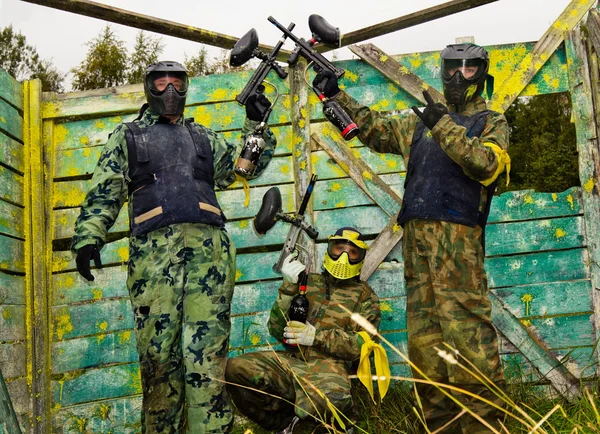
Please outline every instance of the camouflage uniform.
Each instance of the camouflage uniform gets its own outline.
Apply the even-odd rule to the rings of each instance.
[[[482,241],[483,229],[479,226],[472,227],[436,220],[413,219],[405,222],[403,241],[407,295],[407,317],[409,357],[433,381],[449,383],[474,392],[502,406],[502,402],[478,381],[455,365],[448,364],[438,356],[434,347],[445,349],[444,342],[450,344],[496,384],[503,385],[504,377],[499,357],[497,335],[491,321],[491,303],[489,299]],[[494,151],[482,143],[491,142],[507,150],[509,130],[505,117],[501,113],[489,112],[484,130],[480,137],[467,138],[465,128],[456,125],[448,115],[443,116],[430,133],[448,156],[461,167],[466,175],[477,181],[486,180],[494,174],[498,165]],[[360,128],[359,140],[377,152],[401,154],[407,166],[414,131],[419,119],[413,113],[403,116],[384,116],[357,102],[342,91],[335,99],[344,107]],[[417,385],[429,429],[433,431],[451,420],[460,410],[434,386]],[[476,400],[470,402],[465,395],[456,393],[456,397],[493,426],[498,426],[496,421],[503,413]],[[443,432],[483,433],[491,431],[470,416],[464,416]],[[468,116],[486,110],[486,103],[480,96],[471,100],[460,113]],[[482,189],[480,211],[488,201],[486,189]]]
[[[182,223],[164,227],[146,234],[130,237],[127,287],[129,291],[135,319],[136,336],[144,398],[142,416],[143,433],[163,432],[220,433],[229,431],[232,423],[230,403],[222,382],[213,380],[223,378],[227,358],[230,327],[230,308],[235,276],[235,248],[226,230],[220,227],[196,223]],[[100,248],[105,242],[107,232],[114,222],[123,204],[128,198],[128,151],[125,135],[126,126],[121,125],[112,134],[102,152],[78,219],[72,245],[73,252],[86,244],[95,244]],[[208,137],[213,154],[214,182],[223,190],[235,181],[233,166],[241,147],[229,143],[209,129],[203,127]],[[272,156],[277,141],[268,129],[266,135],[267,147],[262,156],[255,176],[261,175]],[[142,128],[156,124],[160,118],[148,108],[137,123]],[[257,122],[246,120],[242,132],[243,137],[253,130]],[[132,200],[127,203],[132,216]]]
[[[361,330],[339,306],[343,306],[353,312],[358,312],[377,327],[380,320],[379,300],[367,283],[356,280],[336,280],[331,277],[317,274],[310,274],[306,294],[310,304],[307,321],[317,328],[313,347],[300,346],[300,351],[288,350],[284,352],[258,352],[246,354],[229,359],[226,372],[226,380],[231,383],[238,384],[280,397],[280,399],[249,389],[228,384],[228,389],[239,410],[266,429],[281,430],[289,424],[295,413],[300,419],[311,415],[319,419],[330,421],[325,400],[313,389],[319,389],[339,411],[346,412],[351,408],[350,382],[348,376],[351,362],[359,358],[363,339],[358,334]],[[298,292],[298,284],[284,282],[271,311],[268,325],[271,335],[281,342],[291,301]]]

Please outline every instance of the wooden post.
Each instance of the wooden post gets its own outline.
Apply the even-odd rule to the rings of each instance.
[[[589,58],[584,35],[579,28],[569,32],[566,41],[567,61],[573,108],[573,116],[576,128],[579,160],[579,174],[582,187],[582,195],[587,243],[588,259],[592,289],[593,325],[598,340],[600,330],[600,266],[600,201],[599,192],[600,186],[599,177],[600,173],[599,128],[595,115],[594,106],[600,104],[600,95],[593,93]],[[596,347],[596,355],[600,362],[600,352]],[[599,364],[596,368],[600,373]]]
[[[289,69],[290,85],[290,96],[292,127],[292,155],[295,185],[296,206],[298,207],[306,191],[312,172],[310,134],[310,112],[308,98],[309,89],[304,78],[304,71],[306,67],[305,59],[301,59],[294,67]],[[310,239],[303,233],[299,240],[300,245],[307,249],[310,260],[310,267],[313,271],[318,270],[316,245],[314,241]],[[313,202],[312,196],[305,213],[305,220],[310,226],[314,224]]]
[[[21,434],[20,427],[12,403],[11,399],[5,384],[2,372],[0,372],[0,431],[15,434]]]

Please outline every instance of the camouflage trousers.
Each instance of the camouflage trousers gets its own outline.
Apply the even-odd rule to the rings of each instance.
[[[311,416],[318,420],[331,423],[331,415],[325,400],[317,391],[322,392],[336,409],[345,414],[352,408],[351,387],[344,361],[329,358],[305,361],[300,353],[266,351],[246,354],[229,359],[226,372],[226,380],[230,383],[227,387],[234,402],[240,412],[267,430],[279,431],[288,426],[295,414],[302,419]],[[246,387],[238,387],[234,384],[242,385]]]
[[[197,224],[180,224],[166,227],[141,236],[131,237],[127,284],[134,313],[137,347],[139,355],[143,394],[142,429],[144,433],[228,433],[232,424],[230,401],[222,381],[227,361],[230,326],[230,307],[235,275],[235,248],[227,232],[221,228]]]
[[[433,381],[449,384],[477,394],[502,407],[502,401],[478,380],[459,366],[442,359],[435,348],[448,351],[444,343],[449,344],[499,387],[503,387],[504,377],[499,356],[497,334],[491,320],[491,304],[488,294],[487,277],[484,268],[480,227],[473,228],[461,225],[429,220],[411,220],[406,223],[404,229],[403,247],[407,290],[407,318],[409,359]],[[462,409],[435,386],[418,384],[416,386],[429,429],[433,431],[450,422]],[[495,428],[499,428],[498,419],[503,419],[503,412],[480,401],[458,392],[449,392],[459,401]],[[441,432],[472,434],[493,432],[469,414],[465,414]],[[418,373],[413,371],[414,378],[422,378]]]

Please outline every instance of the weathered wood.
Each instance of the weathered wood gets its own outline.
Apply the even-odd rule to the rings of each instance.
[[[4,304],[25,305],[26,301],[25,294],[25,281],[24,276],[8,274],[6,273],[0,272],[0,304]]]
[[[597,54],[600,55],[600,12],[596,9],[590,9],[586,23],[586,27],[588,32],[588,36]]]
[[[18,342],[10,343],[0,344],[0,370],[5,379],[17,378],[26,376],[26,365],[27,361],[26,356],[27,355],[25,342]]]
[[[5,236],[0,234],[0,271],[7,271],[11,272],[24,273],[25,269],[25,259],[24,242],[21,240]]]
[[[141,420],[142,396],[136,396],[98,401],[57,409],[54,413],[53,424],[54,432],[66,433],[87,432],[94,433],[135,434],[140,432],[141,426]]]
[[[0,305],[0,341],[8,342],[25,340],[26,336],[25,306],[19,305]]]
[[[14,139],[18,140],[22,140],[23,120],[17,109],[10,105],[6,102],[0,98],[0,132],[4,132],[10,136]]]
[[[579,176],[582,187],[582,195],[584,212],[584,218],[588,240],[587,246],[588,262],[590,269],[592,289],[593,319],[595,331],[600,330],[600,268],[596,265],[600,264],[600,201],[599,197],[600,179],[600,150],[599,137],[600,129],[595,120],[594,104],[600,104],[600,96],[593,94],[590,79],[590,69],[583,33],[578,29],[568,33],[566,41],[569,75],[572,87],[571,94],[573,110],[573,116],[576,128],[577,145],[579,160]],[[600,362],[600,351],[597,355]],[[600,363],[596,369],[600,369]]]
[[[153,17],[86,0],[22,0],[27,2],[49,7],[127,26],[201,43],[227,49],[232,49],[239,38],[216,32]],[[279,57],[283,60],[291,53],[281,49]],[[260,43],[259,48],[271,52],[273,47]]]
[[[1,370],[0,373],[0,427],[3,427],[4,432],[19,434],[21,433],[18,420],[12,404],[12,401],[7,388]]]
[[[431,21],[490,3],[497,1],[495,0],[453,0],[442,4],[425,9],[371,26],[348,33],[342,35],[341,42],[341,46],[345,46],[410,27]]]
[[[7,202],[0,200],[0,232],[9,235],[20,238],[24,238],[23,213],[23,209]]]
[[[369,250],[366,255],[363,267],[360,276],[361,280],[367,280],[380,265],[390,252],[400,241],[402,239],[403,231],[402,227],[397,224],[397,220],[394,215],[388,222],[381,232],[377,236],[371,245]]]
[[[492,110],[502,112],[506,111],[511,104],[519,95],[525,86],[538,72],[546,61],[564,40],[564,33],[573,28],[596,2],[596,0],[572,0],[561,14],[527,55],[523,61],[519,68],[515,69],[510,77],[505,82],[495,82],[495,92],[489,105]]]
[[[21,173],[24,171],[23,160],[23,145],[19,142],[11,138],[0,132],[0,161],[7,166],[14,168],[17,171]]]
[[[0,165],[0,196],[5,200],[20,206],[24,205],[24,188],[23,184],[24,180],[22,176]]]
[[[22,84],[3,70],[0,70],[0,99],[2,99],[21,110],[23,109],[23,97]]]
[[[31,432],[29,429],[29,419],[31,415],[31,396],[28,387],[27,382],[25,378],[21,378],[13,381],[7,382],[6,387],[7,385],[8,392],[11,397],[14,410],[17,415],[21,428],[23,432]]]
[[[409,93],[414,98],[426,105],[422,92],[427,90],[435,102],[445,103],[444,96],[436,89],[428,84],[408,69],[399,63],[393,58],[371,43],[359,46],[353,45],[349,47],[352,52],[375,68],[391,81]]]
[[[546,343],[547,347],[552,349],[559,348],[570,348],[582,346],[591,346],[595,344],[594,333],[591,322],[592,316],[589,312],[584,314],[571,316],[564,316],[541,318],[534,318],[528,321],[531,323],[530,330],[541,340]]]

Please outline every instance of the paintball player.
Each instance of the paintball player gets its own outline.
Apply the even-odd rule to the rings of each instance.
[[[290,434],[298,421],[309,416],[321,421],[331,422],[331,414],[324,397],[328,399],[339,412],[347,412],[352,406],[348,373],[352,361],[359,359],[364,342],[371,342],[369,335],[350,319],[350,315],[339,307],[359,313],[376,327],[380,321],[379,300],[368,284],[358,279],[368,246],[359,232],[353,228],[345,227],[336,231],[335,235],[329,237],[328,248],[324,257],[322,274],[309,273],[306,294],[309,304],[307,319],[305,323],[287,320],[291,302],[299,292],[298,276],[305,271],[305,266],[291,254],[284,261],[282,267],[283,282],[271,311],[268,326],[271,335],[279,341],[298,345],[298,350],[253,352],[229,359],[226,372],[227,387],[238,410],[267,430]]]
[[[484,233],[498,174],[511,169],[508,153],[509,128],[503,114],[488,110],[481,94],[486,86],[489,99],[493,90],[493,78],[488,74],[489,56],[483,47],[467,43],[448,45],[441,53],[441,71],[445,98],[448,105],[437,103],[424,91],[427,105],[422,112],[413,106],[414,113],[388,117],[366,107],[339,89],[335,76],[326,73],[316,77],[315,83],[328,78],[324,91],[326,97],[333,98],[344,107],[360,128],[359,140],[376,152],[402,154],[407,169],[404,198],[397,222],[404,227],[403,246],[407,295],[407,318],[409,357],[432,381],[450,384],[475,393],[502,407],[502,402],[488,389],[456,364],[448,364],[438,356],[437,349],[449,351],[444,344],[449,344],[498,386],[502,387],[504,378],[498,350],[497,333],[491,321],[491,305],[484,263]],[[468,414],[455,419],[462,409],[435,386],[416,384],[429,430],[433,431],[448,425],[440,432],[489,433],[490,429]],[[498,420],[504,415],[501,411],[463,394],[455,393],[457,399],[493,427],[500,430]]]
[[[78,218],[72,245],[79,273],[88,280],[95,280],[90,271],[90,259],[100,268],[100,250],[124,202],[128,201],[130,230],[127,286],[132,304],[143,391],[142,428],[143,433],[221,433],[230,431],[232,423],[231,404],[222,381],[226,365],[230,327],[230,308],[235,276],[235,247],[224,226],[225,218],[216,199],[214,186],[224,189],[235,181],[234,162],[243,142],[236,146],[206,127],[183,118],[188,85],[188,75],[184,66],[176,62],[162,61],[150,65],[145,73],[144,88],[147,101],[136,120],[118,126],[104,147]],[[263,115],[257,107],[269,107],[269,102],[262,94],[260,104],[247,103],[242,137],[251,132]],[[268,128],[265,133],[266,149],[262,155],[255,176],[262,174],[272,156],[277,141]]]

